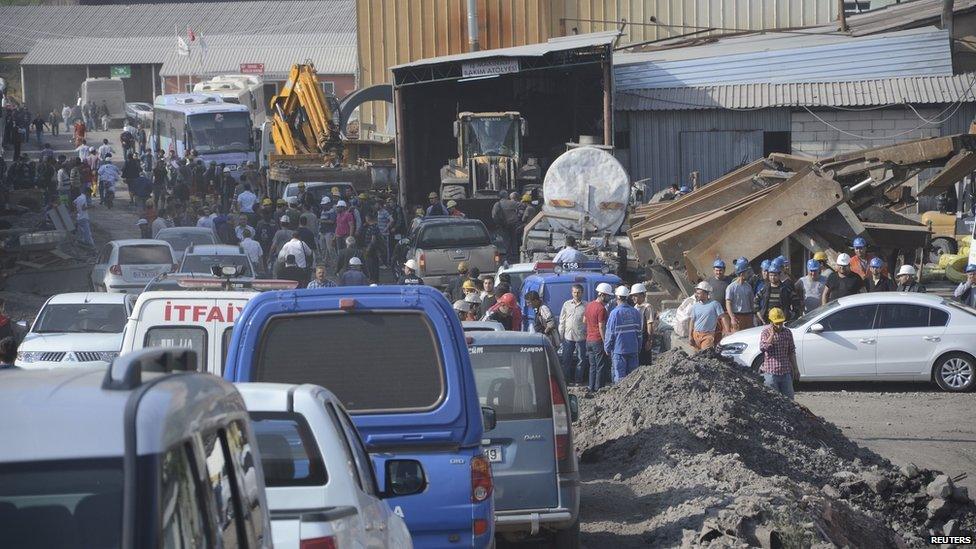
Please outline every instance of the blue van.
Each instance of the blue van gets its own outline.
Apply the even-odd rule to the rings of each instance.
[[[619,276],[605,272],[606,268],[601,262],[590,262],[580,265],[575,269],[565,270],[552,263],[537,263],[536,273],[525,278],[518,297],[520,306],[523,312],[523,328],[527,329],[534,322],[535,310],[525,305],[525,294],[530,291],[538,292],[544,304],[548,305],[553,314],[558,318],[563,304],[571,298],[571,289],[574,284],[580,284],[584,287],[583,301],[588,302],[596,298],[596,286],[601,283],[607,283],[615,287],[623,283]]]
[[[380,286],[376,287],[343,287],[270,292],[255,296],[238,316],[225,366],[224,378],[236,382],[309,383],[324,386],[338,396],[350,413],[373,459],[379,488],[392,509],[405,519],[416,547],[488,547],[494,542],[493,484],[489,462],[481,447],[483,428],[494,428],[494,416],[490,409],[482,412],[462,327],[448,301],[435,289],[425,286]],[[393,469],[405,459],[420,462],[428,487],[418,495],[397,496]]]

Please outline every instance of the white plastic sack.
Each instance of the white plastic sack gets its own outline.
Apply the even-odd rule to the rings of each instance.
[[[692,314],[692,309],[695,301],[693,297],[687,297],[677,309],[675,314],[673,328],[674,332],[680,337],[689,337],[688,328],[688,322]]]

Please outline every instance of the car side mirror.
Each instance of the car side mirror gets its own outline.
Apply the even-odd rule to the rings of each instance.
[[[482,418],[484,431],[490,431],[495,429],[497,425],[497,418],[495,410],[492,407],[484,406],[481,409]]]
[[[388,498],[418,494],[426,489],[428,482],[423,467],[419,461],[406,459],[394,459],[385,462],[385,487],[383,497]]]
[[[573,422],[577,421],[579,417],[579,403],[577,395],[573,394],[569,394],[569,402],[570,420]]]
[[[811,325],[809,329],[810,332],[813,333],[819,334],[823,332],[824,331],[824,327],[823,325],[819,323],[814,323],[816,324]]]

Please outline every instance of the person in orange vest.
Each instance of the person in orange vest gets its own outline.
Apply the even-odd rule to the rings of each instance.
[[[855,273],[863,279],[871,276],[870,263],[874,255],[867,253],[866,242],[863,237],[856,237],[853,241],[852,246],[854,250],[854,255],[851,259],[850,266],[851,271]],[[881,275],[887,277],[889,273],[886,264],[882,269]]]

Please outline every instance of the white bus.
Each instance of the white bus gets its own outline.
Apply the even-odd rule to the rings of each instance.
[[[211,94],[189,93],[157,96],[154,102],[153,121],[150,143],[153,150],[160,149],[167,153],[174,150],[179,157],[184,157],[189,149],[194,149],[205,163],[212,161],[230,168],[236,178],[246,162],[256,160],[255,135],[249,109],[243,105],[225,102],[218,96]]]
[[[193,92],[216,94],[222,98],[224,102],[241,104],[246,106],[250,109],[254,126],[259,128],[266,118],[267,105],[264,94],[263,79],[258,76],[238,74],[239,75],[222,75],[216,76],[209,81],[195,83]]]

